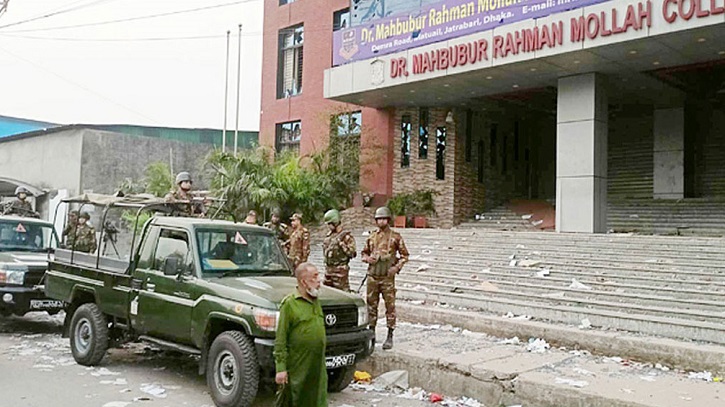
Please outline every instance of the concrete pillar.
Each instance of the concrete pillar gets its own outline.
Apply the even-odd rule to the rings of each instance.
[[[601,74],[591,73],[558,79],[557,122],[557,157],[556,230],[560,232],[604,233],[607,229],[607,156],[608,110],[607,99]]]
[[[653,175],[654,173],[653,194],[654,199],[684,199],[684,189],[685,185],[684,178],[684,108],[654,110],[654,154],[653,158],[654,164]]]

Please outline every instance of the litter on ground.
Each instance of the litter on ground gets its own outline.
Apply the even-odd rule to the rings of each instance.
[[[591,290],[592,288],[580,282],[574,278],[572,278],[572,282],[569,286],[569,288],[574,289],[587,290]]]

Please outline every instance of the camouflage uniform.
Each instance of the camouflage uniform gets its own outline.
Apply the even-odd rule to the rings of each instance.
[[[291,232],[289,239],[286,244],[289,259],[294,269],[300,264],[306,262],[310,253],[310,234],[307,228],[301,226]]]
[[[185,216],[190,217],[204,213],[203,205],[192,202],[193,198],[190,193],[186,193],[180,189],[176,189],[176,190],[168,193],[165,197],[166,202],[170,203],[174,203],[174,208],[177,212],[179,216]]]
[[[324,284],[344,291],[349,291],[349,261],[357,255],[355,240],[351,233],[338,226],[335,232],[329,231],[323,242],[323,254],[325,259],[326,271]]]
[[[95,231],[93,227],[86,224],[78,224],[75,229],[75,250],[90,253],[96,252],[97,245]]]
[[[17,199],[12,201],[10,205],[6,208],[5,213],[8,214],[13,214],[26,217],[37,217],[37,213],[33,210],[32,205],[29,201]]]
[[[273,232],[276,237],[280,242],[280,243],[284,244],[287,239],[287,235],[288,227],[287,225],[281,222],[275,224],[271,222],[264,222],[263,226],[273,231]]]
[[[395,329],[396,320],[395,307],[396,290],[395,285],[395,274],[389,275],[390,267],[397,267],[398,272],[408,260],[409,253],[401,235],[388,227],[384,230],[379,228],[369,236],[361,252],[362,256],[370,256],[375,260],[375,264],[369,264],[368,268],[367,291],[367,301],[370,327],[374,329],[377,323],[379,298],[382,294],[386,309],[387,328]]]
[[[62,233],[62,236],[64,240],[64,247],[70,249],[71,249],[74,243],[76,235],[76,231],[77,223],[73,224],[69,223],[65,227]]]

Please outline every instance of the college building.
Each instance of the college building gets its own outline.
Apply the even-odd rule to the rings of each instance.
[[[448,0],[402,1],[368,0],[346,0],[277,0],[265,2],[262,101],[259,142],[280,151],[292,149],[303,155],[322,149],[337,137],[359,138],[362,190],[386,196],[423,189],[437,190],[434,226],[449,227],[515,199],[548,201],[556,207],[556,230],[564,232],[606,233],[608,209],[615,202],[671,202],[720,201],[725,194],[725,0]]]

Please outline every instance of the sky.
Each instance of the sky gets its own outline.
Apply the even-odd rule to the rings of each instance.
[[[156,126],[222,128],[224,121],[226,31],[231,30],[227,129],[234,129],[237,91],[238,25],[243,24],[239,126],[240,130],[259,130],[262,41],[263,0],[9,0],[7,12],[0,15],[0,115],[67,124],[132,124]],[[227,6],[152,18],[142,18],[151,15],[177,12],[226,4]],[[107,22],[138,17],[134,21]]]

